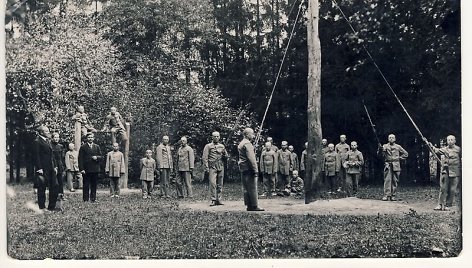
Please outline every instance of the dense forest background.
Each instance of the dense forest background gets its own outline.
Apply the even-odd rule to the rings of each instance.
[[[31,162],[31,143],[35,135],[34,128],[42,123],[61,133],[64,142],[73,141],[73,124],[71,118],[77,105],[82,104],[96,128],[101,128],[110,107],[115,105],[127,121],[131,123],[130,180],[136,179],[138,159],[166,134],[171,136],[171,143],[176,144],[181,135],[187,135],[199,156],[213,129],[218,130],[235,158],[235,145],[240,138],[240,128],[247,126],[257,127],[262,118],[292,27],[296,24],[294,33],[263,131],[264,137],[272,136],[278,146],[282,140],[288,140],[300,155],[307,133],[307,86],[306,1],[298,0],[102,0],[98,1],[82,0],[8,0],[5,20],[6,42],[7,157],[10,181],[20,181],[20,167],[26,167],[26,177],[31,178],[34,171]],[[435,144],[449,134],[454,134],[461,145],[461,89],[460,0],[337,0],[358,34],[354,35],[333,1],[320,1],[320,36],[322,51],[322,136],[335,145],[340,134],[346,134],[349,141],[356,140],[368,161],[364,182],[377,183],[382,181],[382,164],[376,153],[377,142],[363,107],[363,100],[368,108],[381,142],[386,142],[388,133],[395,133],[398,141],[410,154],[401,177],[407,182],[429,182],[429,152],[363,49],[368,49],[424,135]],[[97,138],[104,151],[109,149],[109,136],[99,132]],[[296,23],[295,19],[300,4],[302,14]]]

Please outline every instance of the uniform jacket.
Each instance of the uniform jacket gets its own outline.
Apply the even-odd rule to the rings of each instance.
[[[178,150],[178,157],[177,161],[178,171],[189,171],[194,168],[195,157],[194,150],[189,146],[187,145],[184,147],[181,146]]]
[[[449,176],[452,177],[459,177],[461,174],[461,149],[459,146],[455,145],[451,148],[448,146],[439,149],[435,148],[434,149],[435,153],[439,154],[445,157],[441,157],[441,165],[442,163],[441,172],[443,173],[447,173],[445,172],[449,171]]]
[[[300,171],[304,171],[306,170],[307,162],[307,151],[306,149],[302,152],[301,156],[300,167]]]
[[[173,167],[173,163],[171,149],[169,145],[164,145],[161,143],[156,149],[156,160],[157,168],[160,169],[166,168],[167,169],[172,169]]]
[[[300,165],[298,157],[296,153],[294,152],[292,152],[291,155],[291,160],[293,167],[294,170],[297,170],[298,169]]]
[[[289,175],[291,170],[293,170],[293,166],[291,152],[287,150],[283,151],[284,150],[280,150],[277,152],[278,156],[278,162],[277,164],[279,173],[283,175]]]
[[[64,158],[65,166],[66,170],[73,171],[79,171],[78,160],[78,152],[74,150],[72,151],[67,151],[65,155],[65,160]]]
[[[125,162],[123,153],[118,151],[117,152],[113,151],[110,151],[107,155],[106,162],[105,171],[109,177],[120,177],[122,173],[123,174],[124,174],[126,170],[125,166]]]
[[[277,146],[273,145],[271,145],[271,150],[275,152],[277,152],[279,150]],[[263,151],[265,149],[265,145],[263,145],[262,148]]]
[[[49,141],[44,139],[39,135],[35,141],[35,164],[36,170],[42,169],[44,174],[47,176],[51,176],[54,172],[54,168],[56,168],[57,164],[55,160],[52,147]]]
[[[408,156],[408,152],[399,145],[394,143],[393,145],[389,145],[391,144],[389,143],[383,145],[383,155],[386,165],[387,169],[391,164],[393,171],[401,171],[400,162],[400,160],[405,160]]]
[[[238,146],[239,159],[238,162],[239,170],[242,171],[251,171],[256,174],[258,173],[258,170],[256,157],[254,148],[252,144],[248,139],[244,138],[240,143]]]
[[[345,158],[347,153],[350,149],[350,146],[346,143],[343,144],[339,143],[335,146],[335,152],[338,153],[340,159],[342,162]],[[328,151],[327,148],[326,151]]]
[[[51,148],[52,146],[53,153],[58,169],[58,174],[61,174],[64,170],[65,166],[64,159],[64,147],[62,144],[56,143],[51,143]]]
[[[350,150],[346,155],[346,157],[343,162],[344,163],[342,164],[347,166],[346,171],[348,174],[360,174],[362,167],[364,164],[363,154],[359,151],[358,150],[354,151]]]
[[[322,163],[322,171],[324,171],[327,177],[328,176],[335,176],[337,171],[338,172],[339,172],[341,164],[341,162],[339,156],[336,152],[332,151],[334,152],[328,152],[324,155]]]
[[[152,158],[148,159],[147,157],[140,159],[140,165],[141,169],[140,180],[149,181],[154,181],[154,176],[156,169],[156,161]]]
[[[302,178],[298,177],[294,179],[292,176],[290,183],[290,185],[291,189],[296,191],[299,192],[303,191],[304,183]]]
[[[202,159],[205,170],[212,169],[216,169],[214,170],[220,171],[224,170],[223,156],[224,157],[228,156],[224,145],[220,143],[216,144],[215,145],[213,142],[208,144],[204,147]]]
[[[277,171],[277,153],[271,150],[269,151],[264,150],[261,154],[260,159],[260,171],[264,174],[275,174]]]
[[[88,143],[84,143],[80,148],[79,153],[79,168],[82,172],[83,169],[86,173],[99,173],[100,171],[100,160],[102,159],[100,147],[96,144],[92,143],[92,147]],[[92,158],[93,156],[97,156],[97,160],[93,160]]]
[[[323,155],[327,153],[328,151],[328,147],[326,146],[327,147],[323,147],[321,150],[321,151]]]

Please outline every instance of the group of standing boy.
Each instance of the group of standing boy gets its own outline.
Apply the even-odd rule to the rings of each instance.
[[[77,188],[83,188],[83,201],[97,202],[96,194],[100,163],[103,157],[99,145],[95,144],[93,132],[87,132],[85,141],[77,153],[73,143],[69,144],[67,154],[59,142],[59,133],[50,133],[48,127],[42,126],[38,128],[38,136],[35,143],[35,163],[37,175],[36,183],[39,209],[45,210],[45,190],[49,187],[49,198],[48,211],[56,210],[56,200],[65,200],[63,189],[63,176],[67,176],[67,187],[72,193]],[[288,195],[292,194],[302,196],[308,156],[306,148],[302,153],[300,161],[292,146],[286,141],[282,141],[280,150],[274,144],[272,138],[268,137],[257,162],[254,148],[251,142],[255,137],[253,129],[246,128],[243,133],[244,138],[238,146],[239,164],[244,192],[244,200],[248,211],[263,211],[258,205],[257,200],[258,194],[257,189],[258,173],[262,173],[263,183],[263,192],[261,196]],[[348,196],[356,195],[364,161],[363,155],[358,149],[356,140],[347,145],[345,135],[341,135],[339,143],[335,145],[322,139],[322,162],[321,167],[324,183],[329,186],[329,194],[345,191]],[[156,159],[153,159],[153,150],[147,150],[145,156],[140,161],[142,188],[142,194],[145,199],[151,196],[154,186],[155,175],[159,172],[160,182],[160,195],[165,198],[169,198],[170,174],[175,168],[168,136],[164,136],[155,151]],[[441,158],[441,174],[439,203],[435,210],[447,210],[452,206],[460,177],[461,151],[455,143],[455,137],[451,135],[447,137],[447,146],[438,149],[428,143]],[[208,175],[211,206],[221,205],[225,161],[228,156],[225,146],[220,141],[220,133],[212,132],[212,142],[205,145],[202,157],[204,169]],[[384,174],[384,190],[383,201],[395,201],[401,168],[400,161],[408,158],[408,152],[396,142],[396,136],[390,133],[387,143],[378,148],[385,161]],[[193,170],[195,166],[195,152],[187,143],[187,137],[182,137],[177,153],[176,170],[178,175],[176,179],[177,198],[193,197],[192,184]],[[120,192],[119,179],[125,173],[126,165],[123,154],[119,150],[119,144],[114,141],[112,150],[106,154],[105,172],[110,179],[110,197],[119,197]],[[107,121],[117,124],[116,116],[117,112],[112,109]],[[83,114],[77,118],[85,121]],[[115,128],[115,133],[124,134],[119,131]],[[122,136],[122,141],[128,137]]]
[[[303,180],[306,176],[307,156],[307,143],[305,143],[305,149],[301,155],[301,160],[299,161],[292,145],[288,145],[287,141],[281,141],[281,150],[274,145],[271,137],[268,137],[260,155],[259,164],[263,179],[264,193],[260,196],[291,195],[289,194],[301,195],[303,192]],[[329,185],[329,193],[334,193],[343,189],[344,187],[349,196],[357,193],[362,166],[364,165],[364,159],[362,154],[357,148],[357,142],[353,141],[350,147],[346,142],[346,135],[340,135],[340,141],[336,146],[333,144],[328,144],[326,139],[322,139],[322,162],[321,166],[322,170],[324,183]]]

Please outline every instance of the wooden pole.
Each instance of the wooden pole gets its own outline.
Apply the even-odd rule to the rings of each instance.
[[[129,168],[129,154],[130,134],[130,123],[126,122],[125,124],[125,128],[127,136],[128,137],[125,143],[124,153],[125,167],[125,173],[122,178],[121,188],[128,188],[128,178],[129,172],[128,174]]]
[[[318,196],[321,183],[321,163],[322,159],[321,150],[322,131],[321,126],[321,49],[318,30],[319,14],[319,0],[308,0],[308,13],[307,36],[308,58],[308,103],[307,116],[308,114],[308,127],[307,170],[307,178],[305,181],[305,203],[307,204],[315,200]]]
[[[75,149],[77,152],[80,148],[81,144],[82,131],[81,133],[81,122],[77,121],[75,122],[75,126],[74,141]]]

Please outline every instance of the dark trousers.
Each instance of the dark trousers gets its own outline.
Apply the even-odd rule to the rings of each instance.
[[[355,174],[346,174],[346,189],[348,196],[352,196],[353,194],[357,194],[358,190],[358,185],[360,177],[361,174],[359,173]]]
[[[328,187],[329,185],[329,189],[331,192],[335,192],[336,190],[338,177],[334,175],[332,176],[326,175],[325,178],[327,182]]]
[[[87,173],[83,174],[83,201],[89,201],[89,197],[93,203],[96,199],[96,194],[98,177],[98,173]]]
[[[281,192],[285,190],[290,188],[290,175],[288,174],[282,174],[278,173],[278,179],[277,183],[278,187],[278,191]]]
[[[64,193],[64,186],[63,182],[64,176],[64,172],[61,170],[59,170],[57,176],[58,189],[56,190],[58,190],[58,194],[59,194],[63,195]]]
[[[346,170],[343,166],[342,168],[341,166],[339,174],[337,180],[338,178],[338,187],[341,189],[346,190]]]
[[[49,195],[48,210],[55,210],[58,195],[57,188],[57,181],[56,177],[53,173],[53,172],[48,173],[50,174],[44,174],[43,176],[39,175],[38,175],[36,180],[38,201],[38,205],[40,209],[42,209],[46,208],[45,206],[46,194],[45,195],[46,188],[49,188]]]
[[[254,208],[258,207],[257,186],[257,180],[254,173],[251,171],[242,171],[241,174],[241,178],[243,187],[244,199],[244,204],[249,208]]]

